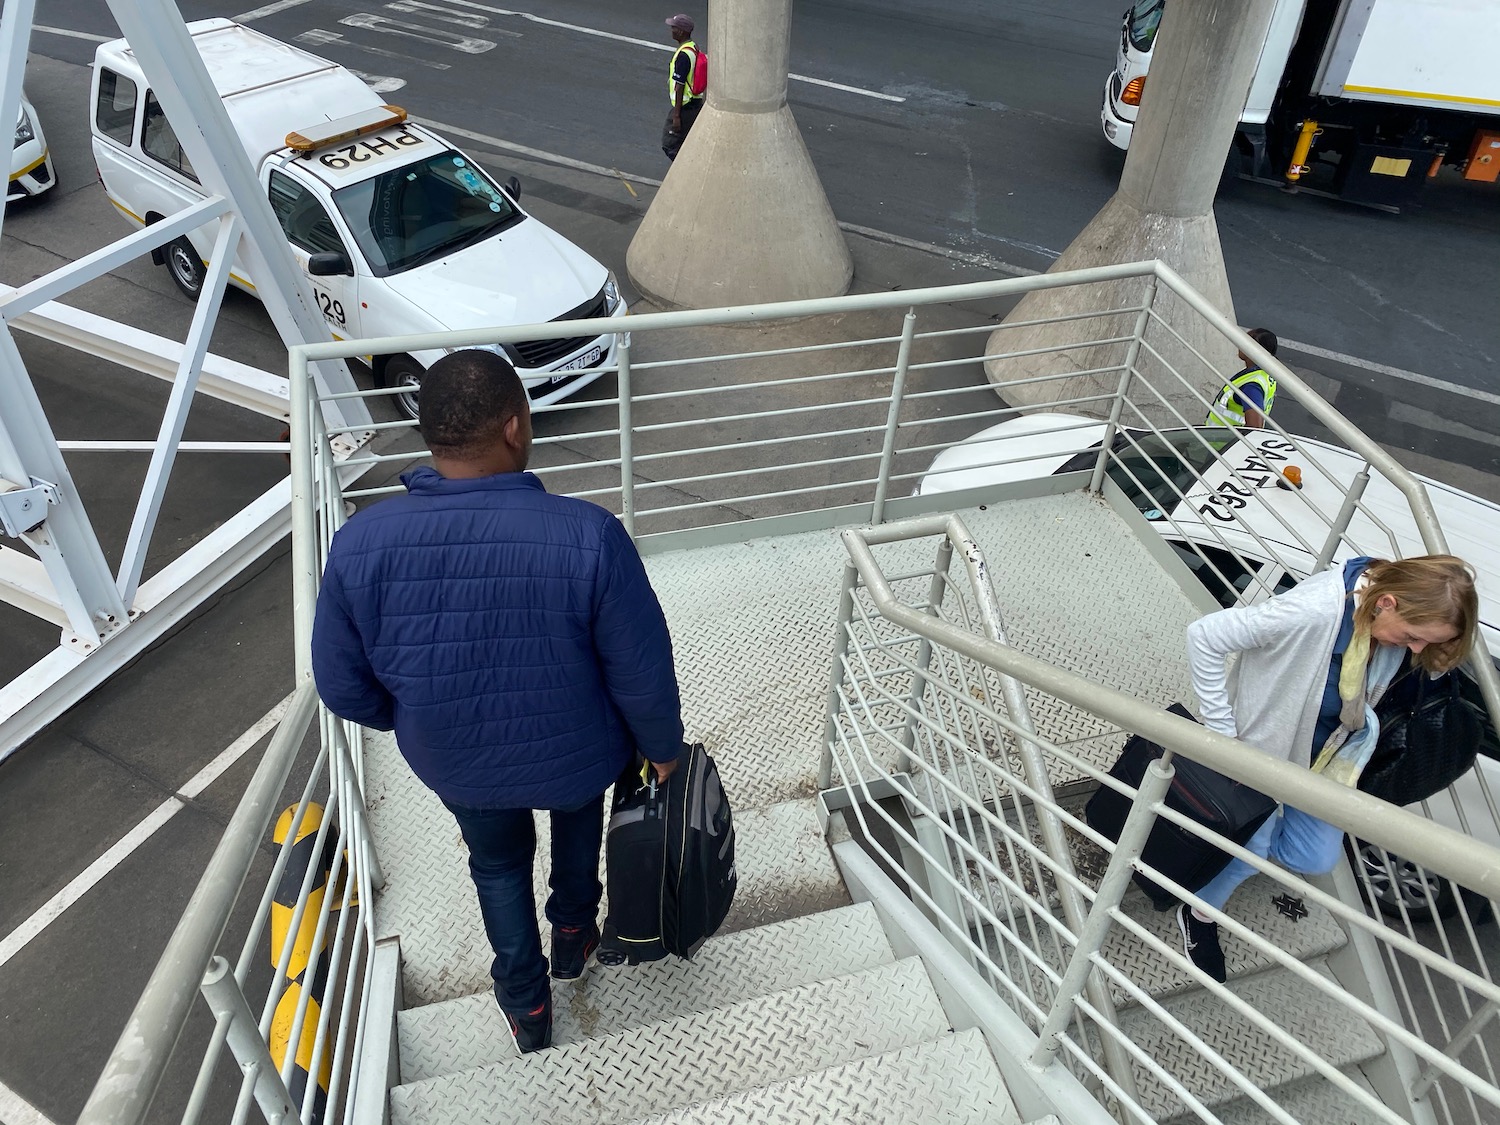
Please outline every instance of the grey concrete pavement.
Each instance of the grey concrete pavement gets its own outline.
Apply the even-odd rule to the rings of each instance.
[[[0,768],[0,939],[22,923],[271,707],[291,688],[289,567],[284,553],[275,553],[191,621]],[[0,1081],[60,1123],[75,1116],[252,767],[252,752],[0,968]],[[76,63],[34,57],[27,84],[58,153],[61,185],[53,198],[9,216],[0,248],[0,279],[14,284],[103,243],[123,230],[93,179],[86,143],[86,75]],[[1498,499],[1496,455],[1474,401],[1411,388],[1353,367],[1324,373],[1336,403],[1405,458],[1420,457],[1439,476]],[[528,208],[622,274],[625,248],[652,193],[622,182],[474,146],[493,171],[521,176]],[[55,428],[66,437],[143,437],[154,433],[166,386],[22,341]],[[197,460],[168,495],[170,517],[152,560],[166,558],[284,470],[276,457]],[[191,311],[161,271],[140,260],[80,292],[77,303],[180,338]],[[852,237],[858,288],[869,291],[973,280],[994,274],[970,263],[872,239]],[[232,293],[215,342],[216,350],[277,371],[285,356],[259,304]],[[114,545],[123,540],[122,502],[143,459],[95,462],[73,458],[91,514]],[[195,406],[189,437],[275,437],[276,424],[202,399]],[[25,656],[55,644],[56,634],[0,609],[0,677],[8,678]],[[180,1059],[161,1095],[163,1107],[180,1106],[191,1075]],[[44,18],[59,19],[72,10],[61,3]],[[1462,466],[1437,458],[1461,454]]]

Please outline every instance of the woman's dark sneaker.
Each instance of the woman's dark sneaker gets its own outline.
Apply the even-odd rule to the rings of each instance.
[[[1178,926],[1183,938],[1185,952],[1194,965],[1217,982],[1222,983],[1226,982],[1226,964],[1219,937],[1219,929],[1216,923],[1203,921],[1194,916],[1189,905],[1185,903],[1180,905],[1176,913]]]
[[[598,948],[601,932],[595,923],[577,926],[553,926],[552,938],[551,976],[558,980],[576,980],[582,975],[590,958]]]
[[[520,1053],[529,1053],[550,1047],[552,1043],[553,1028],[551,1003],[548,1001],[532,1011],[523,1013],[503,1012]]]

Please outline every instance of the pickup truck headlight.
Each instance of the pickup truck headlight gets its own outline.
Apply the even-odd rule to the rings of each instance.
[[[621,297],[616,277],[611,270],[608,275],[604,288],[607,311],[612,314],[619,306],[621,302]]]
[[[23,109],[15,130],[14,146],[18,146],[34,139],[35,134],[32,122],[28,114]]]

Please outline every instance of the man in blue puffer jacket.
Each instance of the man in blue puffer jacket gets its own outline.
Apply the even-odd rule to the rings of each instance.
[[[312,662],[319,693],[333,713],[370,727],[393,731],[406,762],[454,814],[465,840],[487,934],[494,949],[495,993],[522,1052],[551,1045],[551,996],[532,896],[533,809],[551,810],[552,870],[546,911],[553,933],[551,976],[579,978],[596,945],[604,793],[637,749],[666,777],[676,765],[684,737],[668,626],[633,543],[616,517],[590,502],[549,494],[526,468],[531,446],[530,411],[524,388],[511,365],[492,352],[463,350],[433,363],[420,390],[421,427],[434,463],[402,474],[408,491],[355,516],[332,540],[316,609]]]

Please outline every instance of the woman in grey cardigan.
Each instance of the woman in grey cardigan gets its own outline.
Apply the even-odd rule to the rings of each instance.
[[[1413,665],[1434,676],[1452,669],[1466,659],[1476,636],[1478,609],[1472,569],[1456,556],[1434,555],[1394,561],[1359,558],[1309,578],[1291,590],[1263,602],[1209,614],[1189,625],[1187,635],[1189,666],[1204,725],[1283,760],[1314,769],[1352,786],[1374,749],[1380,727],[1372,709],[1410,651]],[[1247,842],[1246,849],[1303,875],[1330,872],[1341,851],[1343,830],[1286,805]],[[1176,912],[1187,955],[1204,973],[1223,983],[1225,964],[1216,922],[1185,903]],[[1197,894],[1207,904],[1222,911],[1232,892],[1256,870],[1237,858]],[[1227,667],[1231,654],[1239,654],[1232,671]]]

